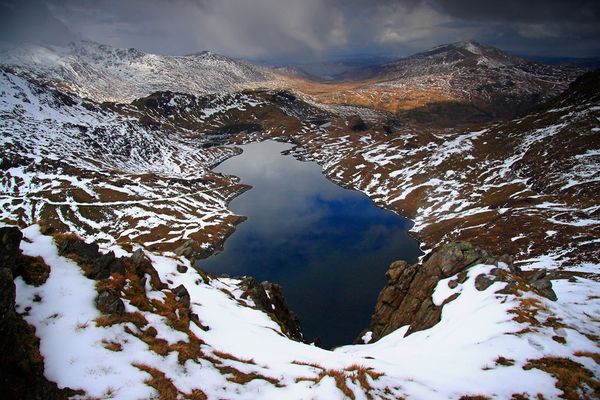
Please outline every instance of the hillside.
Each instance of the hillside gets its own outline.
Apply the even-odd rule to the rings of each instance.
[[[317,101],[328,104],[344,104],[374,108],[396,114],[408,122],[446,127],[452,127],[458,124],[474,124],[509,118],[526,111],[534,105],[557,95],[565,89],[572,80],[585,71],[577,67],[536,63],[510,55],[494,47],[484,46],[474,42],[459,42],[442,46],[379,66],[360,69],[342,76],[343,82],[331,84],[316,84],[309,82],[297,82],[291,85],[300,91],[312,95]]]
[[[172,57],[154,74],[119,75],[119,66],[130,72],[156,57],[89,44],[91,53],[65,57],[55,64],[46,61],[3,68],[0,77],[0,224],[0,310],[0,385],[9,398],[57,398],[322,399],[597,398],[600,394],[598,351],[600,205],[597,198],[600,181],[600,75],[596,72],[581,76],[569,86],[570,71],[523,72],[525,98],[537,90],[540,100],[528,113],[498,122],[443,129],[387,112],[338,102],[322,104],[319,97],[279,90],[235,90],[199,95],[203,75],[199,60],[218,56],[202,55],[182,57],[189,79],[173,79]],[[343,186],[365,192],[377,205],[414,219],[413,233],[427,254],[415,266],[395,261],[387,271],[388,283],[381,291],[370,327],[358,334],[357,343],[328,351],[305,342],[299,326],[283,299],[285,287],[244,277],[209,276],[202,271],[202,258],[219,248],[243,217],[228,211],[228,201],[249,188],[235,178],[214,173],[210,167],[238,152],[230,145],[274,138],[298,145],[291,152],[297,159],[317,161],[326,177]],[[437,49],[410,62],[431,62],[432,75],[455,74],[492,80],[495,92],[509,103],[522,92],[506,91],[500,72],[514,69],[522,61],[484,48],[487,59],[502,60],[503,65],[474,65],[464,56],[475,51],[466,44]],[[138,96],[128,103],[107,102],[105,84],[122,85],[124,97]],[[85,60],[90,76],[59,67],[66,60]],[[225,67],[224,81],[249,83]],[[339,86],[319,86],[323,96],[334,96]],[[400,80],[395,67],[390,64],[387,76]],[[423,97],[436,87],[422,86]],[[100,70],[109,74],[102,84]],[[404,91],[387,87],[400,97]]]

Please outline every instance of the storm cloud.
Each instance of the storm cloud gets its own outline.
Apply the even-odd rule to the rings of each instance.
[[[275,62],[301,62],[343,54],[363,53],[401,56],[439,44],[463,40],[473,40],[523,54],[565,56],[598,56],[600,52],[600,2],[580,0],[563,1],[549,0],[516,1],[440,0],[208,0],[0,0],[3,9],[0,34],[4,40],[33,40],[40,38],[52,42],[62,42],[74,38],[84,38],[121,47],[135,47],[146,51],[164,54],[184,54],[205,50],[210,50],[231,56]]]

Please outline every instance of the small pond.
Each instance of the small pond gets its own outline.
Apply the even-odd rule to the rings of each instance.
[[[385,273],[390,263],[399,258],[413,263],[421,254],[417,242],[406,234],[412,221],[375,206],[367,196],[359,192],[345,189],[326,179],[317,163],[297,161],[292,155],[282,155],[283,151],[293,148],[290,144],[268,141],[240,146],[244,153],[224,161],[215,170],[224,174],[240,176],[241,182],[254,187],[229,203],[229,208],[237,214],[248,217],[225,242],[224,251],[199,262],[199,266],[208,272],[235,276],[250,275],[261,281],[266,280],[280,284],[289,307],[299,315],[305,336],[309,340],[319,337],[323,347],[328,348],[352,342],[363,328],[368,328],[378,293],[386,283]]]

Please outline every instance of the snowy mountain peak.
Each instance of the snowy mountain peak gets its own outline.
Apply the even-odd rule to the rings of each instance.
[[[218,93],[236,91],[271,79],[272,75],[268,69],[208,52],[187,56],[169,56],[146,53],[133,48],[123,49],[88,41],[72,42],[65,47],[51,46],[29,45],[0,49],[0,66],[6,67],[19,74],[69,91],[79,96],[101,101],[129,102],[157,91],[169,91],[196,94]]]
[[[464,41],[460,42],[457,42],[453,44],[456,47],[464,49],[474,54],[481,54],[483,50],[483,46],[481,46],[478,42],[470,41]]]
[[[447,64],[474,65],[479,65],[494,68],[515,65],[525,62],[523,59],[510,55],[499,49],[491,46],[486,46],[474,41],[462,41],[436,47],[424,52],[413,55],[408,59],[435,59]]]

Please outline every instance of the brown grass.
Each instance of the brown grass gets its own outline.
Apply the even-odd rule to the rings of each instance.
[[[158,393],[160,400],[176,400],[180,392],[178,390],[173,383],[171,379],[167,378],[165,374],[157,369],[143,364],[133,364],[133,366],[149,374],[151,378],[146,380],[145,383],[154,388]]]
[[[218,357],[224,359],[231,360],[242,363],[256,365],[256,362],[252,359],[247,359],[239,358],[229,353],[224,352],[216,350],[213,350],[213,354]]]
[[[132,323],[140,329],[149,324],[144,315],[138,312],[133,312],[131,313],[126,313],[122,315],[103,315],[99,317],[95,320],[96,326],[101,327],[105,327],[123,323]]]
[[[268,382],[277,387],[283,387],[279,380],[255,372],[245,373],[231,366],[225,365],[223,363],[220,359],[207,355],[206,354],[203,358],[213,364],[216,369],[223,375],[229,375],[226,379],[230,382],[243,385],[253,380],[258,379]],[[225,357],[228,359],[232,359],[237,361],[237,357],[231,356],[233,358]],[[227,353],[223,353],[229,356]]]
[[[299,361],[293,361],[292,364],[308,366],[321,370],[316,377],[302,377],[296,378],[296,382],[308,381],[316,384],[320,383],[323,378],[330,377],[334,379],[337,388],[347,397],[354,400],[355,396],[354,393],[347,384],[347,380],[353,383],[358,383],[363,390],[368,399],[372,399],[371,391],[374,390],[368,378],[376,380],[384,374],[375,371],[371,368],[365,367],[358,364],[354,364],[341,370],[332,369],[328,369],[318,364]]]
[[[97,292],[108,291],[112,294],[120,297],[126,283],[126,279],[123,275],[119,274],[112,274],[108,279],[100,280],[96,282],[96,288]]]
[[[170,291],[162,292],[166,295],[164,302],[154,299],[150,303],[157,314],[161,315],[167,319],[167,324],[174,329],[187,333],[189,330],[189,308],[185,305],[177,301],[175,294]]]
[[[513,359],[509,359],[502,356],[499,356],[495,361],[496,365],[507,366],[511,366],[515,364],[515,362]]]
[[[592,358],[595,362],[596,364],[600,364],[600,353],[596,353],[579,351],[574,353],[574,355],[578,357],[587,357]]]
[[[245,373],[238,370],[232,367],[226,366],[217,367],[222,374],[228,374],[232,376],[225,378],[230,382],[238,384],[243,385],[253,380],[258,379],[266,381],[277,387],[283,387],[277,379],[270,377],[265,376],[261,374],[255,372]]]
[[[354,372],[357,380],[362,388],[367,394],[372,388],[370,382],[367,380],[369,376],[372,380],[376,380],[385,374],[377,372],[375,372],[372,368],[368,368],[357,364],[353,364],[345,369],[345,371]]]
[[[337,388],[347,397],[353,400],[357,399],[356,398],[353,391],[349,388],[346,382],[346,377],[342,370],[327,369],[323,369],[316,377],[302,377],[296,378],[296,382],[308,381],[316,384],[320,383],[322,379],[326,377],[330,377],[334,379]]]
[[[600,381],[594,377],[593,373],[587,369],[581,364],[567,358],[557,357],[546,357],[534,360],[530,360],[523,368],[527,370],[534,368],[538,369],[550,374],[557,380],[556,385],[563,393],[560,397],[568,400],[600,398]]]
[[[540,326],[541,324],[537,318],[536,319],[538,312],[547,310],[545,306],[538,299],[534,298],[519,298],[520,305],[518,307],[508,311],[509,313],[517,315],[512,319],[519,323],[526,323],[533,326]]]
[[[47,280],[51,270],[49,265],[47,265],[42,257],[33,257],[24,255],[20,255],[18,261],[20,268],[20,274],[26,283],[37,287],[43,285]]]
[[[114,352],[118,352],[122,351],[122,345],[119,343],[114,342],[110,341],[102,340],[102,343],[105,348],[109,350]]]
[[[182,366],[188,360],[197,360],[204,356],[201,346],[204,342],[191,332],[188,333],[189,338],[189,342],[178,342],[170,346],[170,351],[178,351],[178,361]]]
[[[59,249],[66,241],[77,240],[84,240],[76,234],[71,232],[68,232],[64,233],[60,232],[52,235],[55,243]]]

